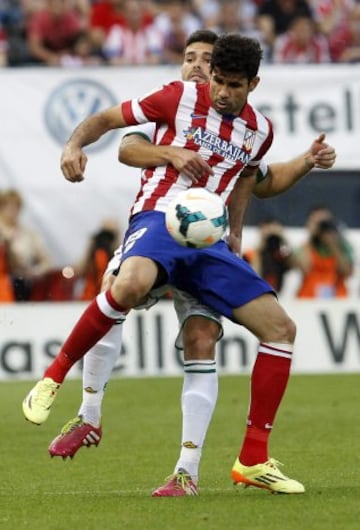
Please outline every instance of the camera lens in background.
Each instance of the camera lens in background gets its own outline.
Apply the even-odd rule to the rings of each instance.
[[[269,252],[271,253],[279,251],[284,242],[283,243],[283,239],[279,236],[275,234],[272,234],[267,237],[266,242],[265,249]]]
[[[325,219],[321,221],[320,221],[318,225],[318,233],[322,233],[332,231],[338,231],[337,226],[334,220],[330,219]]]

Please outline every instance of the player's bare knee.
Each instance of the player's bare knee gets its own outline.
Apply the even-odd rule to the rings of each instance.
[[[191,339],[184,342],[184,352],[185,360],[204,360],[213,359],[215,356],[215,351],[216,339],[215,341],[208,337],[208,336],[199,335],[195,337],[191,337]]]
[[[217,340],[219,336],[219,328],[216,323],[199,317],[199,318],[194,317],[185,323],[183,332],[184,348],[184,354],[185,360],[206,360],[215,358],[215,349]]]
[[[296,335],[296,327],[295,323],[292,319],[285,315],[284,318],[275,323],[273,327],[270,330],[269,335],[266,340],[270,342],[287,343],[291,344],[294,343]]]
[[[124,305],[128,307],[133,307],[136,305],[146,296],[150,289],[151,285],[140,275],[135,271],[132,271],[122,274],[117,277],[111,288],[111,291],[115,299],[120,305]]]

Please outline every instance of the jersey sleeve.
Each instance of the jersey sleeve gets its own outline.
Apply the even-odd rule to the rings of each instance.
[[[141,125],[133,126],[127,128],[124,132],[122,137],[125,138],[124,137],[133,135],[137,135],[141,136],[145,139],[152,143],[154,142],[155,138],[155,136],[156,126],[154,122],[150,122]]]
[[[268,118],[264,117],[265,122],[267,125],[266,129],[264,129],[264,139],[257,153],[253,159],[249,161],[249,167],[258,167],[261,162],[263,157],[267,153],[271,146],[273,141],[273,127],[271,122]]]
[[[123,115],[128,125],[134,125],[148,122],[165,123],[173,123],[175,118],[176,112],[180,98],[183,92],[184,84],[180,81],[175,81],[155,90],[140,98],[123,102],[121,106]]]
[[[259,183],[266,179],[267,178],[268,170],[268,164],[262,159],[260,162],[257,172],[256,178],[256,182]]]

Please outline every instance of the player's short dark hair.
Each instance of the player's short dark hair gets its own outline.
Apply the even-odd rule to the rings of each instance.
[[[211,71],[215,68],[224,73],[240,73],[245,75],[249,81],[257,75],[263,53],[259,42],[257,39],[246,37],[236,33],[230,33],[219,36],[215,42],[211,60]]]
[[[203,30],[198,30],[191,33],[189,37],[187,39],[185,44],[185,48],[194,43],[200,42],[202,43],[206,43],[214,45],[217,39],[218,39],[218,35],[214,32],[210,30],[202,29]]]

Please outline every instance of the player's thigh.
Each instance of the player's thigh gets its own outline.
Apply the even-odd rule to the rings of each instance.
[[[296,326],[283,307],[279,303],[275,296],[271,294],[265,294],[256,298],[244,305],[235,309],[233,313],[236,320],[254,334],[260,341],[292,343],[295,339],[296,331]]]
[[[113,284],[112,289],[116,294],[121,291],[127,293],[133,293],[134,295],[143,296],[148,293],[154,284],[158,276],[159,269],[157,264],[152,260],[146,257],[135,256],[127,258],[123,261]]]

